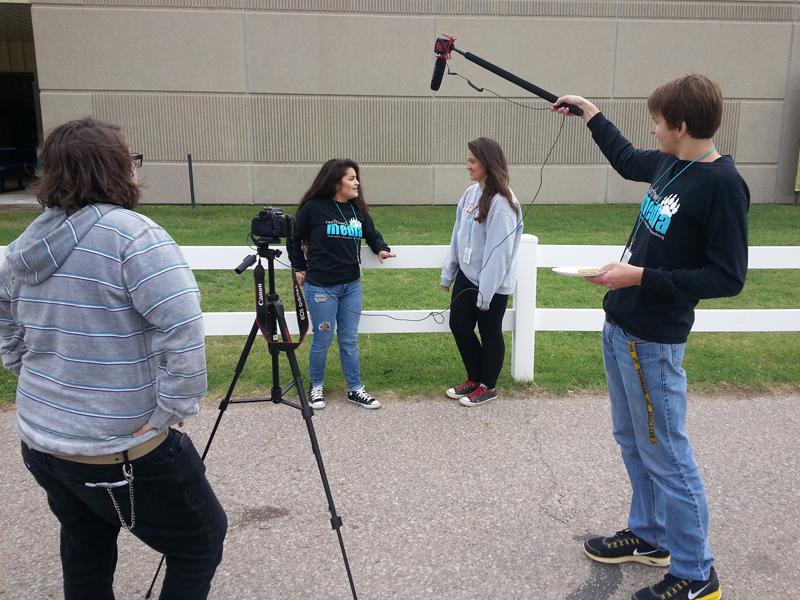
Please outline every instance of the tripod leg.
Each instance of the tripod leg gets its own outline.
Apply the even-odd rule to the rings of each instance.
[[[275,403],[280,403],[283,397],[283,391],[280,383],[279,366],[279,359],[280,351],[273,348],[269,348],[269,352],[271,356],[272,373],[272,377],[271,400]]]
[[[337,513],[325,469],[312,420],[313,412],[307,401],[300,371],[294,350],[290,349],[286,351],[300,399],[301,405],[301,412],[307,427],[313,453],[315,457],[331,515],[330,521],[332,528],[336,531],[348,578],[353,598],[357,600],[357,595],[341,532],[342,519]]]
[[[221,420],[222,416],[230,403],[231,396],[245,365],[247,359],[259,330],[257,322],[255,320],[239,358],[233,377],[225,396],[219,406],[219,412],[211,433],[208,440],[201,457],[204,461]]]

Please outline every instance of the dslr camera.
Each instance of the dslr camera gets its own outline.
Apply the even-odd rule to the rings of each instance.
[[[252,219],[251,226],[251,233],[254,238],[288,238],[293,236],[294,226],[294,218],[290,215],[285,214],[281,209],[269,207],[265,207]]]

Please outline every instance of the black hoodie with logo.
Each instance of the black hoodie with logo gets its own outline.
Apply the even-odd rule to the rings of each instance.
[[[312,285],[323,286],[338,285],[355,281],[360,278],[360,247],[362,237],[373,252],[377,255],[381,250],[390,251],[369,215],[361,212],[353,201],[338,203],[332,198],[318,198],[307,201],[297,213],[293,239],[287,240],[287,249],[293,268],[297,271],[306,271],[306,282]],[[306,255],[300,243],[304,240],[308,241]]]
[[[595,141],[614,169],[625,179],[651,183],[652,192],[644,197],[628,243],[631,249],[630,264],[644,267],[641,285],[607,292],[603,304],[607,315],[627,332],[643,339],[661,343],[685,343],[694,321],[694,309],[700,299],[738,295],[744,284],[748,262],[747,219],[750,196],[748,187],[736,169],[733,159],[728,154],[712,162],[695,162],[679,160],[673,155],[653,150],[637,150],[601,112],[587,123]]]

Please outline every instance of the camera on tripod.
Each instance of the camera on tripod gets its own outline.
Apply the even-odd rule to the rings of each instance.
[[[293,238],[295,219],[278,208],[265,207],[252,219],[250,237],[256,248],[256,254],[248,255],[234,270],[239,275],[255,264],[253,275],[255,291],[255,319],[236,365],[234,374],[224,399],[220,403],[218,416],[202,455],[204,461],[223,415],[229,404],[236,403],[270,402],[285,405],[298,409],[304,419],[331,515],[330,523],[337,536],[353,598],[358,600],[341,532],[342,518],[337,514],[313,424],[311,420],[315,410],[309,404],[295,351],[302,344],[309,327],[308,313],[301,287],[296,278],[292,277],[299,340],[294,341],[290,333],[283,305],[275,288],[275,259],[281,255],[283,250],[269,246],[283,238]],[[232,395],[259,332],[265,338],[272,368],[272,383],[269,397],[232,399]],[[292,382],[282,387],[280,380],[279,357],[282,352],[287,357],[292,373]],[[299,402],[290,401],[285,395],[292,390],[296,391]],[[149,599],[164,557],[145,597]],[[262,258],[266,259],[267,269],[262,266]]]
[[[251,226],[251,235],[255,238],[288,238],[293,237],[294,227],[294,218],[290,215],[285,214],[283,210],[271,207],[265,207],[252,219]]]

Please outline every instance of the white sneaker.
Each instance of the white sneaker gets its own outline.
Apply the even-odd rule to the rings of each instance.
[[[326,404],[325,402],[323,390],[323,384],[318,385],[310,387],[308,402],[311,407],[316,410],[319,410],[324,408]]]

